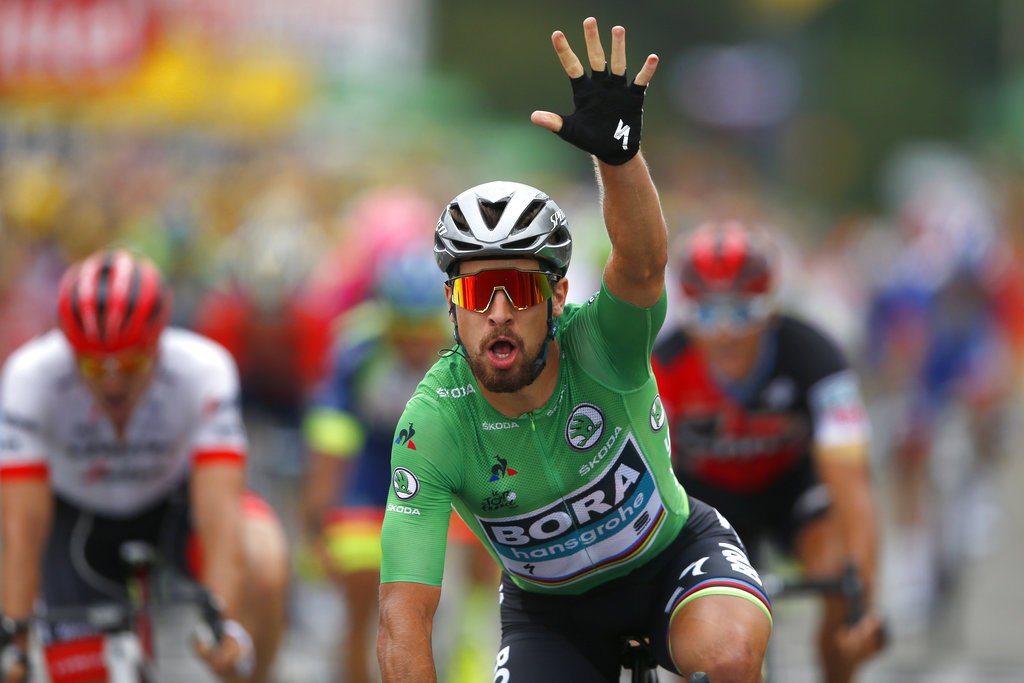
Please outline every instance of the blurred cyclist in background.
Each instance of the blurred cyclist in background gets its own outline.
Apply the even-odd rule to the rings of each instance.
[[[221,260],[224,277],[219,288],[210,293],[201,306],[196,323],[197,330],[223,344],[238,360],[244,405],[284,419],[296,419],[312,389],[324,376],[328,365],[331,340],[331,316],[313,303],[308,291],[308,280],[321,255],[323,242],[317,229],[298,207],[271,207],[255,206],[252,216],[223,243]]]
[[[396,426],[403,409],[426,370],[436,362],[439,351],[450,343],[451,333],[443,307],[443,281],[426,247],[404,250],[380,260],[370,301],[346,314],[334,369],[305,418],[305,434],[311,455],[302,502],[304,526],[309,539],[318,550],[329,575],[343,593],[347,628],[342,644],[347,682],[367,683],[375,679],[369,667],[374,648],[381,555],[380,534],[390,483],[390,454]],[[469,595],[465,596],[469,610],[459,616],[459,627],[451,645],[456,648],[449,660],[449,681],[476,681],[488,677],[492,668],[489,649],[473,647],[482,636],[485,602],[480,593],[496,591],[497,573],[493,563],[469,533]],[[465,533],[457,535],[462,523],[453,518],[451,541],[466,542]]]
[[[224,607],[226,638],[217,649],[198,648],[213,671],[226,679],[266,680],[282,632],[287,575],[286,542],[279,523],[264,502],[245,493],[244,467],[248,442],[238,408],[237,369],[223,348],[192,332],[165,326],[171,310],[171,295],[153,263],[121,249],[97,253],[67,269],[59,290],[59,328],[20,347],[4,365],[2,383],[3,440],[0,444],[0,494],[2,498],[2,605],[5,625],[18,625],[33,614],[38,598],[45,609],[127,599],[119,547],[127,540],[143,540],[155,546],[167,561],[195,575]],[[97,642],[83,624],[61,624],[43,634],[44,646],[68,641]],[[94,670],[89,680],[106,680],[106,671]],[[25,632],[18,627],[20,648],[25,646]]]
[[[686,239],[676,266],[683,303],[682,327],[658,342],[652,361],[670,428],[674,468],[687,492],[717,508],[735,527],[749,551],[755,567],[759,567],[761,546],[769,540],[798,560],[809,577],[838,577],[847,561],[855,563],[865,586],[869,606],[875,581],[877,523],[868,463],[868,423],[855,376],[835,344],[814,326],[777,311],[772,291],[776,282],[774,245],[765,231],[734,221],[704,223]],[[828,682],[849,682],[858,663],[875,652],[880,622],[871,610],[852,629],[843,627],[846,606],[840,601],[826,600],[819,647]]]
[[[289,530],[294,530],[294,514],[299,504],[296,498],[305,466],[304,444],[301,433],[302,414],[318,383],[322,381],[329,369],[333,314],[315,301],[310,292],[309,277],[321,254],[322,240],[300,200],[291,193],[278,194],[253,206],[249,218],[223,243],[221,259],[224,277],[219,286],[205,295],[198,312],[194,329],[225,346],[239,365],[242,407],[253,445],[249,472],[252,487],[261,494],[281,513]]]
[[[990,188],[970,160],[944,147],[927,146],[911,147],[895,158],[887,178],[899,241],[888,265],[875,284],[869,313],[867,360],[876,377],[876,387],[886,420],[883,432],[893,468],[896,496],[894,541],[900,557],[892,572],[894,607],[901,628],[912,630],[928,625],[957,581],[967,559],[984,551],[998,515],[994,507],[995,466],[1006,448],[1009,401],[1014,391],[1013,330],[1019,310],[1020,271],[999,224],[999,211]]]

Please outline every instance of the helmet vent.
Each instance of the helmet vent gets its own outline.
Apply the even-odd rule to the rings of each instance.
[[[131,282],[128,296],[126,309],[124,313],[121,325],[122,329],[126,329],[134,313],[139,296],[139,292],[141,287],[141,277],[138,269],[133,268],[131,275]],[[153,309],[159,311],[159,305]]]
[[[481,245],[459,240],[450,239],[449,242],[453,249],[460,252],[472,252],[481,250],[483,248]]]
[[[457,203],[451,203],[448,211],[454,226],[461,232],[468,235],[472,235],[472,231],[464,214]]]
[[[478,200],[482,216],[487,227],[493,231],[497,226],[508,204],[508,199],[506,198],[495,202],[491,202],[483,199]]]
[[[536,217],[544,208],[546,203],[538,199],[534,199],[527,208],[520,216],[513,228],[510,234],[514,235],[530,227]]]
[[[531,237],[513,241],[505,242],[503,246],[506,249],[511,251],[528,250],[536,243],[536,239]]]
[[[147,324],[151,324],[159,319],[163,314],[163,309],[164,303],[162,299],[158,299],[154,304],[153,308],[150,311],[146,321]],[[128,319],[126,315],[126,320]]]
[[[571,242],[571,237],[567,228],[566,228],[564,224],[558,226],[551,234],[547,241],[552,245],[563,245]]]

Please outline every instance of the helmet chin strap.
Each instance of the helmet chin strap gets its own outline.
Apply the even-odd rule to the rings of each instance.
[[[468,358],[464,351],[461,350],[463,347],[459,334],[457,318],[454,302],[450,304],[449,312],[453,323],[453,336],[455,343],[455,347],[439,350],[438,355],[443,358],[455,354],[460,355],[468,360]]]
[[[538,356],[534,361],[530,379],[527,384],[532,384],[539,376],[546,366],[549,343],[555,338],[558,327],[558,322],[553,316],[553,306],[552,299],[549,298],[547,304],[548,315],[547,318],[547,333]]]

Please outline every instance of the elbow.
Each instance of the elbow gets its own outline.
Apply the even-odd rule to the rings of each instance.
[[[668,262],[668,257],[667,250],[656,250],[651,253],[647,259],[647,266],[644,273],[649,282],[656,286],[664,286]]]
[[[668,261],[667,249],[654,248],[645,251],[634,258],[630,267],[627,271],[637,286],[660,291],[665,284]]]

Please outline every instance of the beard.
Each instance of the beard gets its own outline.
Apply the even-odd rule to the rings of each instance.
[[[476,353],[468,355],[468,361],[471,369],[478,382],[486,389],[494,393],[513,393],[529,385],[535,380],[534,373],[535,362],[541,353],[542,343],[532,349],[528,349],[523,339],[507,330],[499,330],[481,342]],[[487,361],[487,349],[494,339],[501,336],[513,340],[518,350],[518,356],[514,364],[509,369],[496,369]]]

